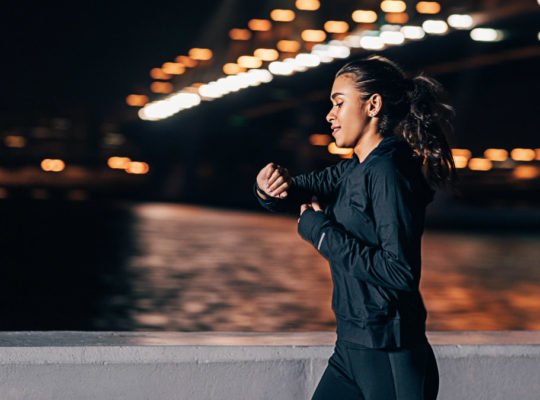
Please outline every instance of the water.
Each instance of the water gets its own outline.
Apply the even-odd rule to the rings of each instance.
[[[85,204],[54,205],[43,203],[31,206],[4,207],[2,217],[5,228],[0,237],[4,250],[0,258],[4,272],[0,290],[1,330],[39,329],[102,330],[254,331],[289,331],[334,330],[335,320],[330,308],[331,280],[327,261],[296,234],[296,218],[269,214],[232,211],[177,205],[155,204],[89,206]],[[520,234],[449,232],[427,230],[423,240],[423,272],[421,287],[428,313],[428,330],[540,330],[540,234]]]

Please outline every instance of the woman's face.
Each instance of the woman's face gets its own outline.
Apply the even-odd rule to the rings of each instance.
[[[361,99],[361,94],[355,86],[353,74],[344,74],[337,77],[333,84],[331,95],[332,108],[326,117],[327,121],[331,124],[332,134],[338,147],[350,148],[354,148],[362,136],[367,125],[368,119],[368,110],[367,103]]]

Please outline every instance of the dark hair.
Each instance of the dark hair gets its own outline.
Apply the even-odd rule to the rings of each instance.
[[[346,74],[353,74],[357,89],[361,92],[364,101],[377,92],[382,98],[382,107],[379,114],[379,122],[378,129],[383,136],[395,135],[405,140],[422,160],[425,175],[429,182],[438,186],[453,182],[455,175],[455,167],[451,151],[446,138],[447,134],[453,130],[451,121],[455,110],[445,102],[445,93],[441,84],[434,79],[423,75],[417,76],[411,79],[406,77],[402,70],[393,62],[381,56],[372,56],[367,58],[350,62],[345,65],[337,72],[336,77]]]

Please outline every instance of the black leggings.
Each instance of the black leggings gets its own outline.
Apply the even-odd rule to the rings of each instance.
[[[410,348],[404,348],[389,350],[358,348],[338,340],[333,354],[313,396],[311,400],[434,400],[437,396],[439,384],[439,378],[437,364],[431,347],[427,341]]]

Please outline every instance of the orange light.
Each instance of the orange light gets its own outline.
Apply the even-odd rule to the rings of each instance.
[[[111,169],[126,169],[131,161],[132,160],[128,157],[123,157],[113,156],[108,159],[107,164]]]
[[[278,41],[277,46],[278,50],[284,52],[290,52],[294,53],[299,51],[301,46],[299,42],[298,41],[290,40],[282,40]]]
[[[540,170],[538,167],[530,165],[518,165],[513,171],[513,176],[518,179],[533,179],[539,176],[540,176]]]
[[[377,19],[377,13],[371,10],[357,10],[352,13],[352,20],[358,23],[372,23],[376,21]]]
[[[468,166],[470,170],[485,171],[490,170],[492,167],[492,163],[490,160],[483,158],[471,158],[469,161]]]
[[[295,18],[295,12],[292,10],[280,9],[276,9],[271,11],[270,16],[272,20],[276,21],[285,22],[289,22],[294,20]]]
[[[60,172],[64,170],[65,168],[65,162],[59,159],[43,159],[41,163],[41,167],[43,171],[52,172]]]
[[[331,21],[327,21],[324,25],[324,28],[327,32],[332,33],[344,33],[348,31],[349,30],[349,26],[347,22],[343,21],[337,21],[329,20]]]
[[[466,158],[467,160],[471,158],[471,151],[467,149],[456,148],[452,148],[451,151],[453,156],[462,156]]]
[[[406,13],[387,13],[385,16],[386,21],[393,24],[404,24],[408,22],[409,18],[408,14]]]
[[[313,11],[319,9],[321,3],[317,0],[296,0],[295,4],[296,8],[300,10]]]
[[[150,75],[153,79],[160,80],[167,80],[171,78],[171,75],[170,75],[166,73],[161,69],[159,68],[154,68],[150,71]]]
[[[150,88],[152,92],[157,93],[168,93],[172,92],[173,88],[172,84],[168,82],[153,82]]]
[[[180,63],[167,62],[162,65],[162,70],[167,74],[176,75],[180,75],[184,73],[185,71],[185,67],[184,65]]]
[[[336,145],[335,142],[331,142],[328,146],[328,150],[331,154],[340,155],[350,155],[352,156],[354,150],[353,149],[345,148],[341,148]]]
[[[267,31],[271,30],[272,26],[272,25],[271,21],[264,19],[253,19],[248,22],[248,26],[251,30],[256,31]]]
[[[226,63],[223,67],[223,72],[228,75],[235,75],[241,72],[244,72],[246,69],[235,63]]]
[[[507,160],[508,156],[508,151],[504,149],[500,149],[490,148],[491,149],[486,149],[484,152],[484,157],[493,161],[503,161]]]
[[[149,172],[149,166],[146,162],[131,161],[125,169],[126,172],[132,174],[145,174]]]
[[[199,60],[203,61],[212,59],[213,55],[212,51],[210,49],[206,48],[191,48],[188,53],[191,58],[195,60]]]
[[[252,36],[251,32],[247,29],[242,29],[234,28],[229,31],[229,35],[232,40],[249,40]]]
[[[262,61],[258,58],[253,56],[240,56],[237,60],[238,65],[245,68],[258,68],[262,65]]]
[[[254,56],[264,61],[274,61],[278,59],[279,57],[279,53],[276,49],[271,49],[259,48],[254,51]]]
[[[327,146],[331,141],[332,140],[330,136],[325,134],[312,134],[309,139],[310,143],[315,146]]]
[[[455,166],[457,167],[455,168],[463,168],[467,167],[468,162],[468,158],[465,157],[460,155],[455,155],[457,156],[453,156]]]
[[[536,160],[540,161],[540,148],[537,148],[536,150],[535,148]]]
[[[406,9],[406,3],[403,1],[390,0],[386,0],[382,2],[380,6],[382,11],[387,12],[404,12]]]
[[[181,64],[185,66],[187,68],[193,68],[197,66],[198,62],[195,60],[189,57],[184,55],[181,55],[175,58],[175,60],[176,62]]]
[[[22,136],[13,135],[9,135],[4,138],[4,142],[7,147],[14,148],[22,148],[26,146],[26,139]]]
[[[511,158],[516,161],[531,161],[535,159],[536,155],[535,151],[533,149],[521,148],[516,148],[511,151]]]
[[[307,42],[321,42],[325,40],[326,38],[326,33],[322,30],[313,30],[307,29],[309,30],[304,30],[301,35],[302,39]]]
[[[130,106],[135,106],[133,107],[140,106],[138,107],[143,106],[148,102],[148,97],[145,95],[143,95],[129,94],[126,99],[126,103]]]
[[[440,4],[438,2],[430,1],[421,1],[416,4],[416,9],[418,13],[427,14],[436,14],[440,12],[441,8]]]

